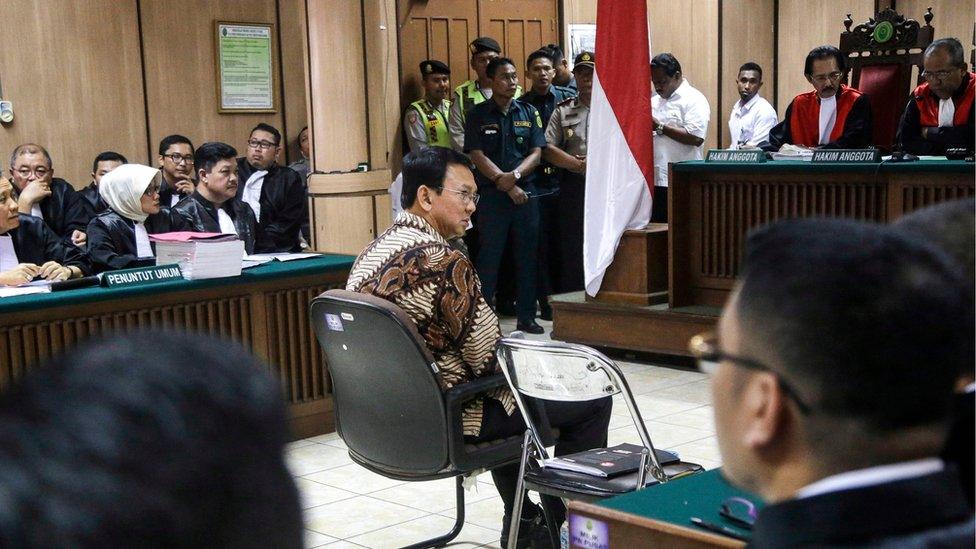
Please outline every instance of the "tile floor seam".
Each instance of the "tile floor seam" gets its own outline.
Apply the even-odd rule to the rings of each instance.
[[[351,543],[356,543],[350,539],[372,533],[388,528],[396,526],[431,516],[437,514],[430,512],[412,508],[411,509],[420,511],[427,514],[409,519],[385,525],[374,529],[362,532],[356,534],[345,538],[340,538],[341,541],[348,541]],[[383,503],[396,505],[406,507],[405,505],[389,502],[368,496],[361,496]],[[332,535],[330,534],[322,533],[325,535]]]

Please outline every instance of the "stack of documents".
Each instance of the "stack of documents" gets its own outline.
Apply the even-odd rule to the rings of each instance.
[[[156,265],[179,264],[184,278],[190,280],[236,276],[240,275],[244,253],[244,243],[233,234],[176,232],[152,235],[151,239],[156,242]]]
[[[779,151],[771,153],[772,159],[777,160],[811,161],[813,154],[813,149],[795,146],[790,144],[784,144]]]

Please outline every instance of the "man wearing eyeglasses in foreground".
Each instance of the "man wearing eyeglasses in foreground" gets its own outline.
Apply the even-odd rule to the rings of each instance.
[[[899,125],[898,140],[904,151],[918,155],[944,155],[947,149],[956,148],[974,149],[974,96],[976,92],[976,78],[966,67],[963,45],[955,38],[945,38],[934,41],[924,52],[922,77],[927,81],[915,89],[907,104]]]
[[[770,129],[767,150],[776,151],[786,144],[804,148],[865,148],[872,144],[872,114],[868,97],[860,92],[841,83],[845,68],[845,59],[836,47],[824,45],[811,50],[806,58],[804,74],[814,90],[796,96],[788,107],[783,121]]]
[[[298,173],[276,163],[280,153],[281,134],[275,127],[260,122],[252,131],[247,142],[247,153],[238,160],[238,174],[241,182],[238,191],[238,198],[250,206],[258,222],[255,253],[288,252],[301,252],[301,227],[307,215],[306,184]]]
[[[351,270],[346,289],[383,298],[399,306],[411,317],[436,362],[438,380],[443,390],[498,372],[494,350],[501,335],[498,319],[486,302],[477,273],[465,253],[451,247],[448,240],[463,235],[480,199],[468,158],[452,149],[431,147],[409,153],[404,159],[401,202],[404,208],[392,225],[361,253]],[[584,403],[545,402],[545,408],[550,424],[559,431],[555,455],[564,455],[606,445],[612,402],[610,397]],[[470,402],[462,413],[463,431],[467,442],[480,443],[523,434],[526,428],[509,388],[500,388]],[[490,471],[505,508],[501,546],[506,547],[518,476],[518,463],[513,463]],[[529,541],[545,539],[547,535],[538,506],[530,504],[523,507],[517,547],[528,547]]]
[[[162,176],[160,191],[160,205],[165,208],[170,208],[174,206],[181,200],[193,194],[195,189],[194,176],[195,169],[194,162],[194,147],[191,141],[185,136],[174,134],[165,137],[161,140],[158,149],[159,156],[158,161]]]
[[[696,338],[691,347],[703,367],[713,367],[712,394],[717,436],[725,474],[732,482],[761,496],[767,503],[755,521],[751,547],[898,546],[973,547],[974,523],[955,472],[938,458],[946,438],[953,387],[960,371],[972,369],[973,299],[959,290],[963,281],[946,256],[889,228],[846,220],[806,220],[783,221],[754,232],[747,241],[741,275],[719,321],[717,338]]]

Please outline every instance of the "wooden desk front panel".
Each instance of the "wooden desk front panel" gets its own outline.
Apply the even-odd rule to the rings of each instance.
[[[334,431],[330,383],[321,349],[315,337],[309,317],[310,300],[328,289],[344,287],[347,272],[338,272],[315,276],[296,277],[250,284],[229,285],[199,290],[167,293],[0,315],[0,388],[7,385],[47,358],[69,349],[89,337],[141,329],[155,330],[173,328],[230,339],[240,343],[267,362],[281,383],[285,399],[289,406],[293,436],[301,438]]]
[[[852,173],[813,174],[798,172],[775,172],[766,170],[744,173],[672,170],[670,195],[669,302],[671,307],[698,305],[722,307],[737,275],[747,233],[754,228],[782,219],[801,217],[841,217],[884,223],[910,211],[939,202],[973,195],[973,177],[962,174],[926,174]]]

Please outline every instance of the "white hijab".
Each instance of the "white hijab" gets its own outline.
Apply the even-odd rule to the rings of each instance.
[[[159,169],[137,164],[123,164],[103,176],[98,186],[100,195],[110,208],[123,217],[141,223],[149,216],[141,208],[141,198],[148,187],[160,173]]]

